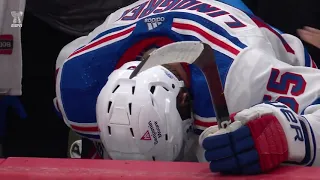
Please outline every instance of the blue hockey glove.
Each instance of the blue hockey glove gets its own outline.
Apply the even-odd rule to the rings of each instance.
[[[206,160],[210,162],[210,168],[212,172],[219,172],[227,174],[257,174],[269,171],[277,167],[282,163],[286,161],[301,162],[308,161],[305,159],[309,144],[309,139],[305,132],[307,132],[306,127],[311,128],[304,118],[299,116],[288,107],[281,103],[275,102],[273,103],[263,103],[242,111],[231,116],[232,122],[228,128],[219,130],[217,126],[210,127],[201,134],[199,140],[205,151],[204,155]]]

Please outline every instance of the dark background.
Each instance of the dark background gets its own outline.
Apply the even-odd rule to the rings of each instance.
[[[310,26],[315,28],[320,29],[320,0],[243,0],[244,3],[258,16],[271,25],[286,33],[292,34],[297,36],[296,30],[305,26]],[[306,46],[313,59],[317,64],[320,68],[320,50],[313,46],[308,44],[304,43]]]

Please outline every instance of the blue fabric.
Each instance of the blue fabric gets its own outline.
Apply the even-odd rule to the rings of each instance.
[[[5,131],[6,115],[9,108],[13,108],[14,111],[19,115],[21,119],[25,119],[27,116],[27,115],[18,97],[10,96],[5,96],[1,98],[0,99],[0,137],[5,135]]]
[[[206,160],[210,162],[210,168],[212,172],[220,172],[228,174],[257,174],[261,173],[261,169],[259,163],[259,157],[258,153],[255,149],[253,140],[251,136],[250,129],[246,126],[244,126],[233,132],[221,135],[213,136],[204,139],[203,144],[204,149],[206,150],[205,155]]]

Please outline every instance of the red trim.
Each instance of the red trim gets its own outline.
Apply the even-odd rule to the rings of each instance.
[[[2,34],[4,35],[0,35],[0,39],[3,40],[13,40],[13,35],[9,34]]]
[[[312,64],[312,68],[318,69],[318,68],[315,62],[311,59]]]
[[[1,49],[0,52],[0,54],[11,55],[13,51],[12,49]]]
[[[193,25],[180,23],[174,22],[171,26],[178,29],[189,30],[193,31],[199,34],[208,40],[212,43],[226,50],[235,55],[237,55],[241,52],[228,44],[219,39],[211,35],[198,27],[197,27]]]
[[[259,28],[265,28],[272,32],[274,34],[281,40],[284,47],[288,53],[295,54],[295,52],[291,47],[279,33],[268,25],[260,20],[256,18],[252,18],[252,19]]]
[[[132,46],[128,49],[126,51],[122,56],[118,62],[115,68],[116,69],[120,68],[122,65],[126,63],[135,59],[141,52],[147,48],[152,45],[155,45],[161,47],[174,42],[174,41],[169,38],[165,37],[154,37],[150,38],[144,39]]]
[[[212,126],[217,125],[217,122],[204,122],[199,120],[195,120],[194,123],[196,126],[208,127]]]
[[[72,125],[70,124],[72,129],[78,131],[94,132],[99,132],[99,128],[96,126],[83,127]]]
[[[84,51],[99,45],[106,42],[117,38],[125,35],[128,34],[133,31],[135,27],[132,27],[128,29],[120,32],[103,38],[93,43],[89,44],[82,48],[78,50],[77,50],[68,57],[69,58]]]

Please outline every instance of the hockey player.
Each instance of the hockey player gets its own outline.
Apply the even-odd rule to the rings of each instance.
[[[120,9],[108,17],[106,21],[87,36],[79,38],[65,47],[61,52],[57,61],[56,106],[67,125],[79,134],[97,142],[102,141],[108,155],[113,159],[171,160],[178,160],[190,147],[188,137],[193,117],[197,134],[201,134],[199,140],[206,152],[198,157],[210,161],[210,169],[214,172],[238,174],[253,174],[266,172],[285,162],[304,165],[317,165],[317,144],[318,134],[314,132],[320,118],[319,105],[319,85],[320,73],[298,38],[285,34],[281,34],[258,18],[250,13],[220,2],[208,0],[140,0],[130,6]],[[233,123],[225,129],[219,130],[216,125],[215,114],[205,79],[199,69],[191,65],[179,64],[157,66],[142,72],[133,79],[129,79],[131,72],[139,63],[140,57],[160,47],[179,41],[201,41],[211,46],[214,51],[229,111],[234,114],[230,117]]]

